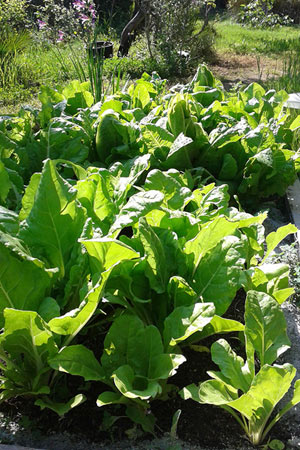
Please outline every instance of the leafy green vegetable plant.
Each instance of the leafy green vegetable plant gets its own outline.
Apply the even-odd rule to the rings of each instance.
[[[298,379],[294,386],[294,393],[292,399],[271,420],[270,417],[276,406],[289,389],[297,370],[290,364],[272,365],[277,358],[288,348],[290,344],[286,334],[286,325],[284,316],[276,300],[264,293],[249,291],[246,302],[245,313],[245,327],[244,331],[247,359],[245,361],[233,351],[227,341],[221,339],[214,343],[211,348],[212,359],[220,367],[220,372],[211,371],[207,373],[213,378],[197,386],[191,385],[183,389],[180,393],[184,399],[190,398],[198,402],[213,404],[221,407],[227,411],[238,421],[253,444],[257,445],[261,443],[278,420],[291,408],[300,402],[300,383]],[[254,361],[255,353],[260,362],[260,367],[257,374]]]
[[[129,417],[146,431],[154,432],[155,419],[151,412],[151,401],[165,399],[174,388],[169,381],[184,361],[183,347],[219,333],[241,332],[246,343],[245,362],[223,338],[212,345],[212,358],[220,367],[220,372],[210,372],[212,379],[197,387],[187,387],[182,395],[203,402],[218,404],[232,413],[255,443],[263,440],[272,426],[288,408],[299,400],[299,383],[295,385],[295,398],[272,420],[270,414],[291,383],[295,370],[288,364],[277,366],[274,361],[289,347],[284,318],[279,306],[293,291],[288,284],[288,267],[283,264],[269,264],[269,257],[280,241],[296,229],[288,225],[265,237],[263,224],[267,213],[250,214],[241,210],[240,199],[244,204],[274,194],[283,194],[299,168],[299,154],[291,150],[294,132],[299,126],[299,118],[291,119],[283,107],[287,93],[265,90],[255,83],[235,94],[228,94],[205,66],[200,66],[192,82],[164,91],[164,80],[146,74],[127,88],[96,103],[87,83],[73,82],[58,91],[44,86],[40,94],[41,110],[23,109],[17,115],[0,117],[0,326],[1,401],[19,395],[34,397],[37,405],[63,414],[85,400],[82,393],[71,399],[61,395],[60,382],[71,376],[80,376],[98,390],[98,406],[121,403]],[[224,316],[240,289],[247,293],[245,325]],[[102,354],[99,360],[94,356],[95,331]],[[261,367],[254,367],[255,354]],[[270,386],[269,375],[275,380]]]

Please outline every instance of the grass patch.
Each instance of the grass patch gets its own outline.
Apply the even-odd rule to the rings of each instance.
[[[212,65],[212,69],[221,79],[244,80],[250,81],[256,79],[267,87],[286,90],[290,92],[300,92],[300,64],[297,59],[300,52],[300,26],[283,27],[274,29],[256,29],[242,26],[227,19],[215,21],[216,39],[215,45],[217,56]],[[51,87],[63,87],[72,80],[79,78],[72,62],[72,55],[79,59],[87,74],[87,60],[85,46],[83,42],[79,40],[69,44],[46,44],[32,37],[28,47],[15,55],[13,64],[15,78],[14,82],[0,83],[0,114],[10,113],[24,104],[37,105],[37,97],[41,85],[47,85]],[[121,59],[116,56],[119,43],[114,40],[114,58],[106,60],[104,64],[104,71],[105,85],[109,84],[113,73],[119,70],[124,81],[128,78],[132,79],[140,77],[144,71],[151,73],[156,70],[163,78],[173,79],[173,73],[165,60],[153,60],[149,56],[145,37],[140,36],[130,50],[130,56]],[[58,48],[65,67],[64,71],[57,57]]]
[[[216,49],[218,52],[229,51],[238,54],[250,54],[273,55],[279,56],[284,54],[289,51],[300,51],[300,27],[298,26],[283,27],[272,29],[258,29],[247,27],[234,23],[229,20],[222,20],[215,23],[215,28],[217,32]]]
[[[8,81],[3,83],[0,89],[0,112],[5,113],[13,109],[14,105],[19,105],[24,102],[28,103],[32,103],[36,97],[41,85],[64,85],[69,79],[77,78],[75,70],[68,56],[70,51],[68,47],[61,47],[60,51],[68,69],[68,74],[61,70],[61,66],[58,61],[55,53],[56,49],[56,45],[46,45],[32,41],[26,50],[15,55],[13,65],[16,76],[13,83]],[[83,46],[81,42],[76,42],[72,44],[75,53],[81,54],[83,50]]]
[[[278,90],[284,89],[288,93],[300,92],[300,69],[299,52],[289,52],[285,57],[282,64],[282,74],[280,77],[268,79],[264,85],[268,88],[272,88]]]

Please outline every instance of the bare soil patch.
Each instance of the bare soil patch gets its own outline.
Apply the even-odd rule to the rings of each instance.
[[[210,66],[210,68],[216,77],[222,80],[226,88],[231,87],[237,83],[248,84],[252,82],[259,82],[278,77],[282,74],[282,68],[283,64],[280,59],[273,59],[265,56],[245,55],[238,55],[231,53],[224,53],[222,54],[218,53],[214,62]]]

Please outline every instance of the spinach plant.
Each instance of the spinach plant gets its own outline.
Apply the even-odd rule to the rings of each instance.
[[[300,380],[295,381],[293,398],[274,417],[270,419],[275,407],[289,389],[297,371],[292,365],[287,363],[282,365],[273,364],[279,356],[289,348],[290,343],[286,333],[286,324],[284,316],[276,300],[267,294],[261,292],[249,291],[247,297],[245,311],[245,324],[244,335],[246,346],[246,360],[236,354],[227,341],[221,339],[215,342],[211,348],[212,359],[220,368],[219,372],[212,371],[208,372],[212,379],[201,383],[198,388],[195,384],[188,386],[181,391],[181,396],[185,399],[190,398],[200,403],[206,403],[219,406],[230,413],[238,422],[254,445],[259,445],[265,438],[273,426],[286,412],[300,401]],[[260,361],[260,367],[256,369],[254,355]]]

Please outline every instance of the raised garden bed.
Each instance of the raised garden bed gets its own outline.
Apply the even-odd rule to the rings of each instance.
[[[299,366],[286,335],[286,322],[280,306],[294,292],[289,286],[288,268],[274,252],[284,238],[284,245],[291,245],[297,228],[287,224],[282,198],[297,176],[299,157],[293,147],[295,134],[300,126],[300,120],[283,113],[288,96],[284,92],[266,91],[255,83],[236,93],[228,94],[205,66],[201,66],[190,84],[177,86],[166,92],[164,80],[146,75],[124,91],[95,104],[86,85],[75,81],[61,92],[43,88],[41,111],[21,110],[18,115],[0,119],[1,146],[0,268],[1,272],[0,307],[3,332],[0,338],[3,383],[2,388],[3,440],[43,448],[87,448],[86,439],[90,439],[89,448],[177,448],[253,448],[243,435],[242,424],[253,442],[266,444],[269,435],[292,447],[299,437],[294,426],[295,412],[283,419],[265,436],[267,425],[253,431],[257,410],[268,416],[288,388]],[[299,331],[297,309],[292,305],[284,308],[294,338]],[[257,385],[262,388],[253,404],[251,413],[239,404],[245,399],[247,409]],[[238,424],[228,411],[231,407],[245,415],[245,421]],[[172,440],[145,442],[145,438],[166,435]],[[201,404],[197,403],[198,390],[190,384],[201,382]],[[65,431],[76,436],[75,441],[65,440]],[[292,245],[286,254],[298,253]],[[186,443],[172,442],[176,435]],[[298,381],[295,388],[297,404],[299,387]],[[245,427],[250,416],[251,427]]]

